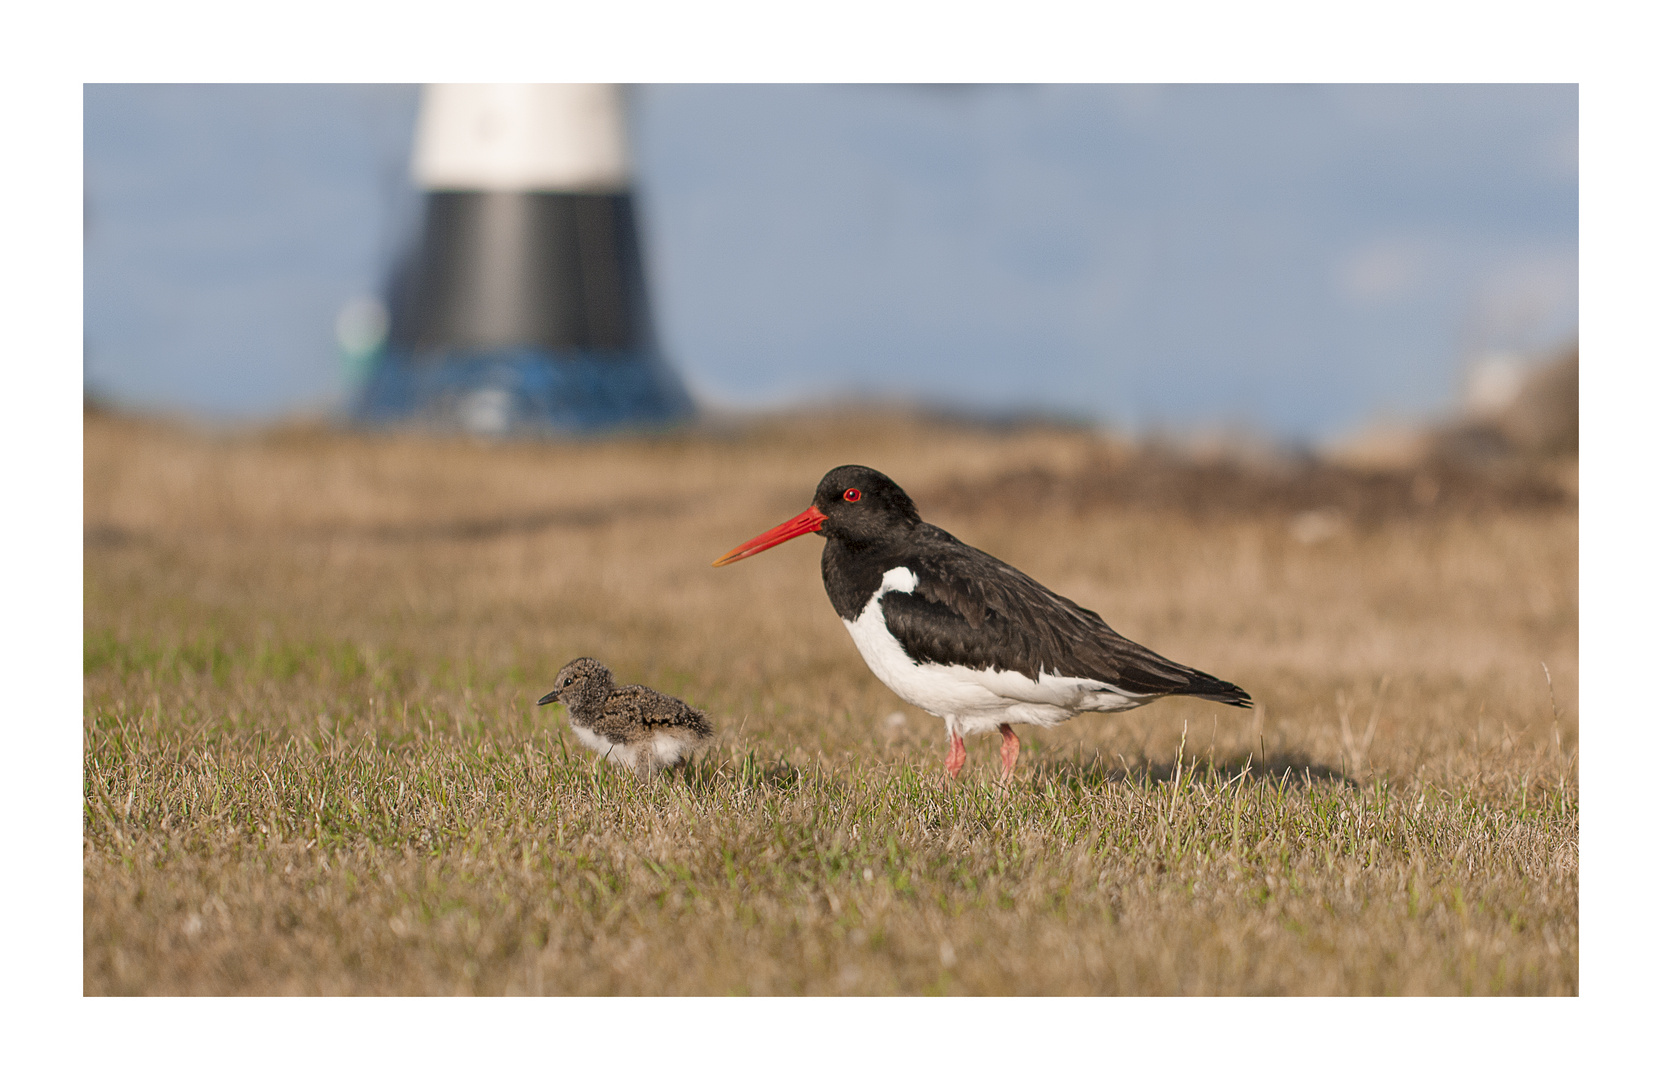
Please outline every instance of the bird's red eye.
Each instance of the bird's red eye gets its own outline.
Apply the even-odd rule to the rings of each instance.
[[[851,503],[860,501],[861,493],[858,489],[850,488],[845,491],[843,495],[844,500]]]

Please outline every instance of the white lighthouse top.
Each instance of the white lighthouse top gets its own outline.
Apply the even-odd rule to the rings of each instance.
[[[437,84],[424,87],[418,120],[412,172],[417,185],[428,190],[484,190],[594,192],[621,191],[628,185],[628,165],[621,100],[617,87],[609,84]]]

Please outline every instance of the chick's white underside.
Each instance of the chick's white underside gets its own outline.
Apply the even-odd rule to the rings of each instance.
[[[574,733],[582,744],[618,766],[637,771],[654,772],[676,765],[698,742],[697,737],[688,732],[676,731],[664,731],[633,744],[614,742],[590,729],[572,722],[571,726]]]

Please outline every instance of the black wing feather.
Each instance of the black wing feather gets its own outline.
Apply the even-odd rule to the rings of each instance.
[[[1115,689],[1136,694],[1197,696],[1244,707],[1251,704],[1249,695],[1233,684],[1169,660],[1115,632],[1098,614],[1054,593],[1020,571],[986,553],[962,543],[932,525],[919,524],[914,555],[905,562],[920,579],[912,593],[885,593],[882,602],[886,625],[910,658],[917,661],[964,665],[973,669],[1010,668],[1036,680],[1041,672],[1098,680]]]

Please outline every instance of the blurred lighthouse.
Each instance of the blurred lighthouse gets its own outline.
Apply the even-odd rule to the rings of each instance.
[[[368,422],[413,421],[488,435],[549,430],[582,431],[670,422],[691,415],[692,404],[683,386],[657,349],[651,322],[631,191],[621,96],[616,86],[588,84],[428,85],[421,100],[413,161],[414,178],[426,197],[421,241],[393,283],[387,343],[356,404],[356,418]]]

